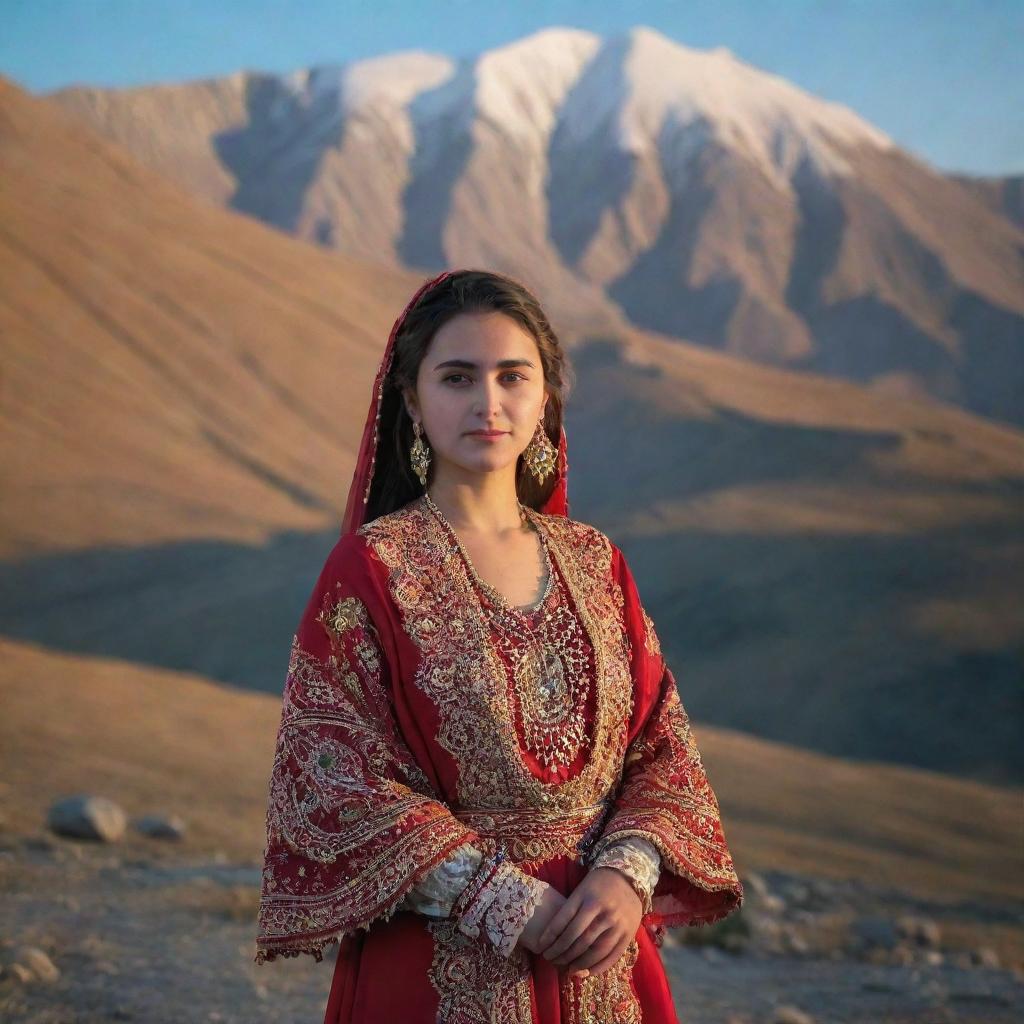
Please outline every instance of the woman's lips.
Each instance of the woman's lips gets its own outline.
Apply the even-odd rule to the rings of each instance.
[[[490,441],[494,441],[507,435],[510,432],[504,431],[475,431],[468,434],[470,437],[482,440]]]

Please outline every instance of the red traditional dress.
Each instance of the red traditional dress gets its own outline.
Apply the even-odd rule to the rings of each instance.
[[[622,552],[602,531],[567,516],[565,434],[559,442],[558,486],[542,510],[523,508],[542,545],[548,568],[545,592],[532,608],[515,608],[479,578],[453,530],[427,495],[367,522],[361,515],[374,465],[381,386],[402,315],[394,326],[378,376],[342,533],[324,565],[293,639],[270,789],[256,961],[310,952],[318,961],[329,942],[341,941],[324,1024],[632,1024],[671,1024],[677,1020],[658,948],[663,927],[715,922],[740,907],[744,894],[724,837],[719,811],[673,678]],[[644,899],[646,913],[633,941],[608,971],[581,979],[514,943],[545,882],[568,896],[596,862],[619,867]],[[480,886],[481,869],[503,855],[506,861],[489,876],[503,882]]]

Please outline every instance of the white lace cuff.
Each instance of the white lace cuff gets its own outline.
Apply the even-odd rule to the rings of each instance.
[[[628,879],[642,901],[644,914],[650,913],[652,908],[652,895],[660,875],[661,856],[656,846],[640,836],[625,836],[609,843],[600,851],[591,863],[591,868],[602,867],[611,867],[617,869]]]
[[[453,904],[477,871],[483,858],[483,853],[473,845],[468,843],[459,847],[410,889],[402,903],[402,907],[430,917],[446,918],[450,916]]]
[[[464,906],[457,909],[459,930],[470,937],[477,937],[483,931],[500,956],[509,957],[520,936],[549,887],[547,883],[530,875],[506,860],[496,865],[488,859],[481,869],[481,877],[487,877],[482,885],[477,886],[479,879],[474,880],[475,892],[467,892]]]

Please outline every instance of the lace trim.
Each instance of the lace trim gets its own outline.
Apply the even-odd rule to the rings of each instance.
[[[520,936],[543,897],[548,885],[511,865],[507,865],[503,875],[493,883],[497,890],[494,899],[490,901],[484,920],[484,926],[487,937],[500,955],[506,958],[511,954]]]
[[[519,938],[549,886],[543,881],[528,874],[500,855],[484,857],[480,867],[454,905],[453,914],[457,919],[458,930],[470,938],[477,938],[482,932],[502,957],[509,957],[516,946]]]
[[[642,902],[644,915],[652,912],[652,896],[660,874],[660,854],[657,848],[649,841],[638,836],[632,836],[618,839],[604,847],[594,859],[590,868],[611,867],[623,874],[633,887]]]
[[[407,893],[402,907],[430,917],[445,918],[450,916],[455,902],[465,889],[479,868],[484,855],[477,847],[467,843],[457,848],[452,854],[429,873]]]

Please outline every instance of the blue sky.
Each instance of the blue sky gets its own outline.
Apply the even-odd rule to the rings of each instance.
[[[1012,65],[1024,47],[1024,0],[618,0],[520,0],[516,3],[410,0],[15,0],[0,0],[0,72],[37,94],[69,84],[121,86],[223,75],[240,68],[278,72],[416,47],[459,57],[499,45],[553,24],[583,28],[606,35],[643,23],[693,48],[725,46],[750,64],[783,76],[812,93],[849,105],[905,147],[941,170],[989,174],[1024,173],[1024,75]]]

